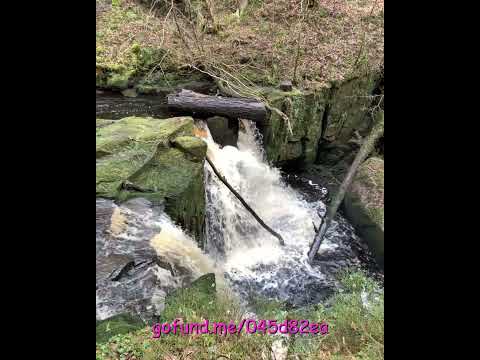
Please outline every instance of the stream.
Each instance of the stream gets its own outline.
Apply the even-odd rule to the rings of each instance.
[[[147,320],[162,312],[166,293],[190,282],[207,271],[216,273],[218,283],[229,287],[247,307],[258,298],[284,301],[288,306],[297,307],[322,302],[338,288],[337,276],[340,271],[353,267],[363,269],[376,278],[383,278],[367,246],[343,217],[338,215],[330,228],[313,264],[307,263],[307,252],[315,234],[314,225],[318,226],[326,210],[327,189],[295,174],[283,173],[265,161],[260,134],[252,122],[242,120],[237,146],[220,146],[214,142],[204,121],[197,121],[197,126],[205,128],[209,156],[220,171],[266,223],[282,235],[286,243],[283,248],[272,235],[262,228],[215,175],[206,162],[205,169],[207,242],[204,251],[200,250],[194,240],[173,223],[160,207],[154,206],[144,199],[134,199],[119,205],[107,199],[96,199],[97,220],[96,253],[97,276],[96,291],[97,298],[96,317],[101,320],[122,312],[136,313]],[[97,117],[115,119],[135,115],[169,117],[166,106],[154,98],[126,98],[118,95],[97,93]]]

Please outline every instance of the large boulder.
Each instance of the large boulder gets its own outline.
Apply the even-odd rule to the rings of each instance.
[[[346,215],[362,236],[368,243],[376,258],[379,264],[383,269],[384,263],[384,160],[373,156],[363,163],[359,168],[352,184],[346,194],[344,201],[344,209]]]
[[[192,117],[182,117],[163,119],[136,117],[128,117],[109,124],[102,120],[97,120],[96,139],[96,196],[123,201],[136,197],[142,197],[157,205],[162,204],[172,219],[194,235],[202,247],[203,244],[205,205],[204,193],[203,168],[206,151],[206,143],[193,135],[194,124]]]

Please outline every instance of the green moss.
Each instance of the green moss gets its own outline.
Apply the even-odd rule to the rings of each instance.
[[[308,319],[310,323],[323,323],[328,325],[328,335],[306,336],[291,336],[286,344],[289,354],[306,360],[323,359],[359,359],[378,360],[383,359],[384,329],[384,297],[383,290],[363,273],[347,272],[340,280],[343,289],[329,299],[328,306],[318,304],[299,309],[285,310],[283,304],[273,301],[264,301],[255,305],[255,311],[258,319],[273,319],[279,324],[286,319]],[[195,335],[163,334],[158,339],[152,338],[152,327],[134,331],[126,335],[116,335],[104,344],[96,344],[97,359],[128,358],[144,359],[187,358],[187,354],[193,354],[194,359],[216,359],[221,354],[231,359],[245,359],[246,353],[251,359],[269,358],[272,348],[272,343],[281,337],[258,334],[247,334],[222,336],[210,334]],[[233,295],[222,291],[215,291],[215,279],[213,274],[207,274],[189,286],[168,295],[165,309],[159,323],[181,319],[184,324],[191,323],[220,322],[239,324],[246,314]]]
[[[102,20],[102,24],[96,35],[97,40],[96,53],[96,86],[100,88],[104,88],[116,90],[123,90],[138,83],[142,79],[146,78],[151,73],[156,71],[163,74],[177,71],[177,66],[173,65],[172,60],[165,49],[151,44],[148,45],[135,41],[130,45],[118,47],[119,41],[125,45],[124,41],[117,38],[121,32],[131,26],[136,27],[140,24],[149,20],[145,19],[146,14],[142,10],[137,7],[123,6],[113,6],[111,11],[107,12],[105,16]],[[135,38],[141,38],[141,36]]]
[[[271,112],[264,140],[266,150],[267,158],[274,163],[279,163],[291,160],[302,160],[306,163],[313,163],[316,157],[318,142],[321,133],[322,123],[322,118],[325,107],[325,95],[321,92],[302,92],[298,90],[294,90],[290,92],[272,91],[267,97],[269,104],[285,113],[289,117],[292,130],[290,134],[287,123],[280,115],[275,112]]]
[[[130,27],[137,28],[142,24],[149,22],[144,11],[137,7],[123,6],[115,7],[105,15],[100,28],[97,32],[96,61],[96,87],[115,90],[123,90],[129,87],[136,87],[139,94],[165,94],[173,91],[182,84],[196,80],[202,76],[198,74],[192,74],[187,71],[179,69],[179,64],[174,58],[171,52],[153,42],[146,43],[143,39],[145,35],[136,36],[133,41],[129,44],[117,38],[124,31]],[[118,42],[123,43],[120,48]]]
[[[363,134],[371,127],[370,117],[366,115],[371,102],[370,96],[376,84],[378,74],[371,73],[345,81],[340,84],[334,84],[332,97],[330,101],[330,109],[328,119],[328,125],[323,137],[331,142],[345,143],[349,141],[356,130]]]
[[[96,155],[96,197],[112,198],[122,201],[135,197],[144,197],[155,203],[165,204],[165,210],[171,218],[193,234],[203,247],[205,206],[203,176],[203,166],[206,149],[205,143],[201,140],[193,137],[193,118],[183,117],[164,119],[130,117],[116,121],[108,126],[97,128]]]
[[[176,148],[181,149],[181,150],[194,156],[194,158],[201,160],[205,158],[207,150],[207,145],[205,141],[196,137],[186,136],[181,136],[174,139],[173,144]]]
[[[144,322],[139,318],[129,314],[120,314],[112,317],[108,319],[101,321],[97,321],[96,326],[96,342],[98,343],[105,342],[110,339],[110,338],[119,334],[124,334],[132,332],[145,326]]]
[[[371,126],[369,118],[366,114],[371,101],[370,95],[376,83],[378,74],[370,74],[345,81],[340,84],[333,83],[330,87],[326,87],[316,91],[302,91],[295,89],[290,92],[283,92],[277,89],[263,92],[270,105],[282,111],[289,117],[292,129],[291,134],[284,119],[275,112],[271,112],[266,130],[264,140],[267,158],[274,163],[280,163],[292,160],[299,160],[308,165],[313,164],[317,157],[318,145],[321,136],[329,142],[334,142],[339,145],[346,145],[351,138],[354,131],[365,132]],[[329,107],[328,116],[323,117],[327,106]],[[323,134],[322,126],[326,127]],[[326,124],[322,123],[326,120]]]
[[[353,187],[353,190],[365,205],[365,209],[375,223],[383,230],[384,228],[384,161],[379,158],[368,158],[360,167],[356,176]]]
[[[106,87],[117,90],[122,90],[128,88],[130,78],[129,74],[125,73],[115,74],[115,72],[112,76],[106,79]]]
[[[96,128],[101,128],[112,124],[116,121],[112,120],[102,119],[97,118],[96,121]]]
[[[142,78],[135,85],[136,89],[139,94],[152,95],[165,95],[176,91],[180,89],[188,89],[195,90],[199,88],[207,86],[207,84],[211,84],[211,81],[202,74],[187,72],[176,71],[174,72],[157,71]]]

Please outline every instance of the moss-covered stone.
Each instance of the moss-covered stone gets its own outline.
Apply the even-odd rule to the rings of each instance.
[[[207,150],[207,146],[206,142],[201,139],[196,137],[186,136],[181,136],[174,139],[172,143],[175,147],[189,154],[193,155],[194,159],[202,161],[205,159],[206,154]]]
[[[140,329],[146,326],[146,325],[141,319],[130,314],[124,313],[126,314],[119,314],[107,319],[100,321],[96,321],[96,343],[103,343],[115,335],[124,334]]]
[[[113,124],[115,122],[114,120],[102,119],[97,118],[96,121],[96,128],[100,128]]]
[[[383,267],[384,259],[384,160],[375,157],[369,159],[362,164],[358,170],[354,180],[347,193],[344,200],[344,204],[345,214],[367,242],[374,253],[379,264]]]
[[[274,91],[267,95],[267,99],[270,105],[282,111],[289,117],[292,130],[290,134],[287,122],[277,113],[272,111],[264,135],[264,142],[268,160],[277,163],[301,159],[307,163],[311,163],[315,160],[316,156],[319,138],[321,134],[322,122],[322,118],[325,107],[326,100],[323,92],[303,92],[296,90],[289,92]]]
[[[193,234],[203,247],[205,205],[203,177],[203,165],[206,151],[206,147],[202,140],[193,137],[193,118],[183,117],[164,119],[130,117],[116,121],[112,124],[97,129],[96,150],[97,154],[96,169],[96,197],[112,198],[122,201],[135,197],[143,197],[153,202],[165,205],[165,210],[171,218]]]
[[[370,117],[366,116],[372,100],[370,96],[378,81],[378,74],[369,74],[315,91],[303,91],[296,90],[285,92],[278,90],[265,91],[265,95],[270,105],[282,111],[289,117],[292,129],[290,133],[287,122],[275,111],[271,112],[264,131],[264,143],[268,160],[278,164],[293,160],[300,161],[307,165],[314,163],[318,156],[319,141],[331,143],[335,146],[346,146],[356,130],[363,135],[371,126]]]
[[[372,101],[370,97],[375,87],[378,80],[378,75],[373,73],[345,81],[340,84],[333,84],[331,98],[329,101],[330,107],[325,132],[322,137],[330,142],[334,142],[344,144],[350,140],[354,132],[357,131],[362,135],[370,128],[371,124],[370,117],[366,115]]]

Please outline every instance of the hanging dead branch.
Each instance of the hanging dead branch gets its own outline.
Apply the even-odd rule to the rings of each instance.
[[[376,122],[370,133],[361,146],[352,164],[350,167],[346,176],[338,190],[331,204],[327,210],[327,212],[315,236],[314,241],[308,253],[309,262],[311,263],[314,257],[317,253],[323,241],[325,234],[337,212],[337,211],[345,196],[346,192],[351,184],[358,168],[373,150],[377,141],[384,133],[384,111],[378,111],[376,115]]]
[[[217,169],[207,154],[206,159],[207,161],[216,175],[222,182],[234,195],[242,204],[252,215],[262,227],[270,233],[279,240],[280,245],[284,246],[285,242],[281,236],[267,225],[256,213],[245,201],[238,192],[234,189]]]

